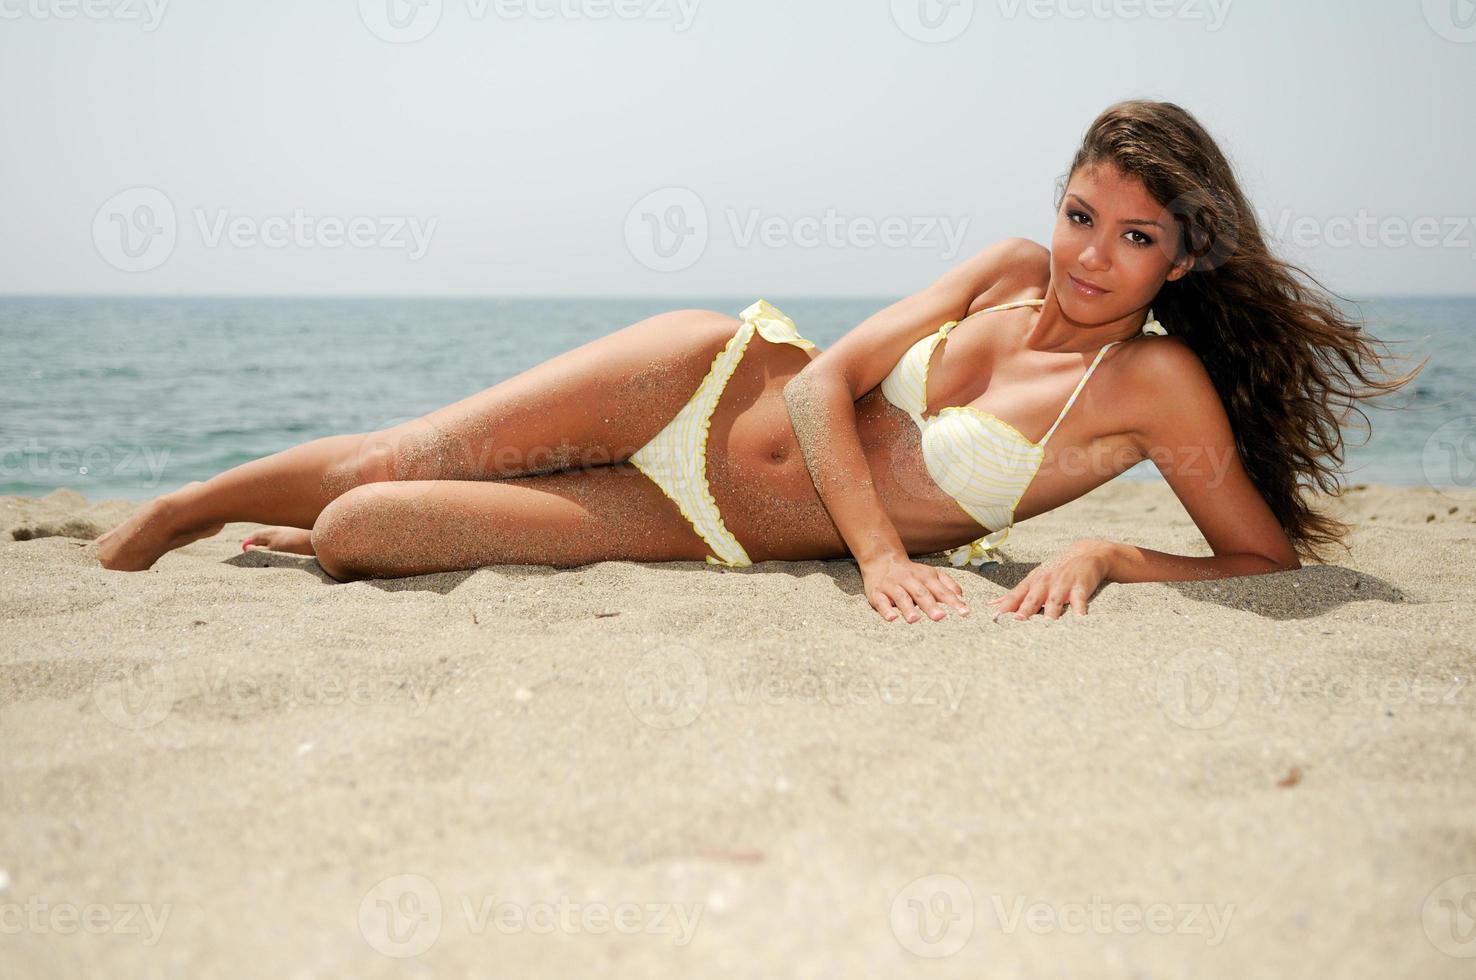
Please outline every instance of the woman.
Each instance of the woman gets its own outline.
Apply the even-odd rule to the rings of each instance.
[[[1360,399],[1393,390],[1414,376],[1374,379],[1381,360],[1359,329],[1270,252],[1228,162],[1197,120],[1174,104],[1134,101],[1111,106],[1093,123],[1068,170],[1050,250],[1020,238],[1000,242],[961,263],[928,287],[874,314],[821,354],[781,312],[760,300],[737,321],[715,312],[684,309],[643,320],[410,423],[375,432],[315,440],[162,496],[97,541],[99,560],[108,569],[145,570],[167,551],[244,520],[273,524],[242,544],[313,555],[334,579],[403,576],[510,562],[572,566],[605,560],[700,560],[727,565],[854,556],[868,601],[887,621],[968,612],[959,582],[941,568],[909,557],[948,549],[953,565],[990,560],[1011,525],[1073,500],[1146,458],[1154,461],[1210,545],[1213,557],[1184,557],[1102,540],[1078,541],[991,603],[997,615],[1083,613],[1100,583],[1207,579],[1293,569],[1343,537],[1348,527],[1308,505],[1303,487],[1337,493],[1343,421]]]

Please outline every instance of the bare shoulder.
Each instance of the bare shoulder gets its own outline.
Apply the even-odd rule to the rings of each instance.
[[[1119,369],[1127,379],[1143,382],[1161,390],[1172,390],[1182,393],[1202,385],[1212,385],[1202,361],[1184,338],[1170,334],[1159,336],[1150,335],[1134,338],[1125,345],[1118,358]]]
[[[1032,292],[1044,292],[1050,278],[1050,251],[1044,246],[1027,238],[1013,237],[1000,240],[983,249],[976,257],[980,267],[980,281],[984,288],[975,302],[981,309],[986,301],[1003,301],[1013,298],[1026,298],[1022,294]]]
[[[1184,339],[1171,335],[1136,338],[1125,344],[1113,369],[1118,378],[1119,405],[1138,423],[1132,427],[1140,431],[1161,431],[1166,424],[1176,428],[1217,428],[1227,423],[1227,413],[1212,380],[1200,357]]]
[[[992,258],[1000,270],[1022,265],[1042,264],[1048,267],[1050,253],[1046,247],[1032,240],[1021,237],[1008,237],[993,243],[981,251],[980,255]]]
[[[907,350],[924,338],[937,332],[945,321],[957,322],[980,307],[981,301],[1003,296],[1000,301],[1040,297],[1048,280],[1049,251],[1025,238],[1003,239],[956,263],[927,287],[873,314],[811,360],[811,364],[785,386],[802,392],[820,377],[841,377],[847,385],[854,400],[883,382]]]

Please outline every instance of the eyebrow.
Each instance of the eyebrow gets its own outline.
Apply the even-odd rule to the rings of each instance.
[[[1159,222],[1153,220],[1141,219],[1123,219],[1120,223],[1126,225],[1144,225],[1157,228],[1162,231],[1165,230]],[[1067,195],[1073,199],[1086,209],[1094,218],[1098,212],[1083,198],[1074,192]]]

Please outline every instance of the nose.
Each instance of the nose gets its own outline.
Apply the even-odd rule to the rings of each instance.
[[[1095,241],[1085,247],[1079,255],[1079,261],[1083,268],[1095,272],[1105,271],[1110,268],[1110,262],[1107,257],[1106,249],[1099,247]]]

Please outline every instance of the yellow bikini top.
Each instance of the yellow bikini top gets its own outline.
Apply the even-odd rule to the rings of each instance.
[[[925,418],[927,371],[935,346],[961,321],[950,321],[909,348],[882,383],[882,394],[891,404],[909,413],[919,428],[925,467],[935,483],[981,526],[993,530],[970,543],[945,552],[954,566],[1000,561],[994,547],[1005,540],[1014,521],[1014,511],[1036,475],[1044,458],[1044,446],[1066,415],[1108,349],[1121,340],[1102,345],[1046,435],[1037,444],[999,417],[970,406],[946,406],[931,418]],[[1043,306],[1044,300],[1024,300],[981,310],[971,316],[1029,306]],[[1150,312],[1141,333],[1161,335],[1168,333]]]

